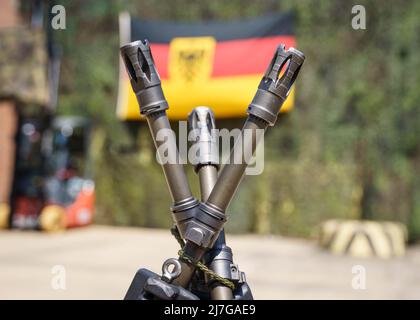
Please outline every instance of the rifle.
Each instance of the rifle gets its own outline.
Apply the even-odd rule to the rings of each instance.
[[[131,300],[150,300],[155,299],[176,300],[219,299],[251,300],[253,297],[244,275],[233,262],[232,251],[226,244],[223,228],[226,221],[225,213],[243,176],[248,163],[255,151],[261,136],[258,132],[274,125],[281,107],[287,97],[305,59],[304,54],[293,48],[285,49],[284,45],[279,46],[259,85],[256,93],[247,110],[248,116],[243,127],[241,137],[248,137],[242,143],[238,136],[227,162],[217,178],[218,164],[216,151],[214,147],[215,139],[212,134],[214,127],[214,117],[210,109],[201,107],[195,108],[189,117],[190,128],[199,131],[196,141],[206,152],[201,152],[194,168],[200,178],[201,202],[193,196],[182,164],[177,161],[179,157],[175,137],[166,114],[169,107],[162,90],[160,78],[156,69],[148,40],[132,42],[121,47],[120,52],[140,107],[140,113],[146,118],[159,158],[163,158],[161,145],[165,143],[168,161],[161,164],[173,202],[171,208],[174,225],[172,232],[182,247],[178,259],[170,258],[163,263],[161,276],[146,269],[140,269],[136,274],[124,299]],[[164,142],[156,138],[159,130],[165,130],[169,137]],[[237,154],[242,155],[240,163],[234,159]],[[251,152],[244,152],[243,145],[250,148]]]

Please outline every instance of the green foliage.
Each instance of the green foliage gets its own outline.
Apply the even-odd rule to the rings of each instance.
[[[420,94],[420,2],[414,0],[385,2],[377,0],[358,1],[367,8],[367,30],[351,29],[351,2],[335,1],[280,1],[222,0],[204,1],[179,0],[107,1],[91,0],[87,1],[62,1],[67,10],[67,30],[54,32],[63,49],[63,59],[60,89],[60,112],[91,116],[97,124],[96,143],[92,146],[95,157],[95,172],[98,196],[98,221],[105,223],[165,227],[170,225],[168,205],[170,201],[162,173],[154,160],[154,154],[149,135],[144,125],[125,125],[116,120],[115,111],[118,71],[118,12],[125,10],[144,18],[195,21],[205,19],[227,19],[255,16],[279,10],[294,10],[296,15],[296,33],[298,46],[306,55],[307,59],[297,84],[296,110],[280,119],[277,127],[270,131],[266,139],[266,168],[262,176],[246,178],[229,211],[228,229],[233,232],[247,231],[308,236],[321,220],[332,217],[363,218],[399,220],[408,224],[412,240],[420,236],[420,150],[419,146],[420,126],[419,108]],[[197,191],[196,179],[192,188]]]

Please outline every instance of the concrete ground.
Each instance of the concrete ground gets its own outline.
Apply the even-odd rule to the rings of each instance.
[[[162,262],[169,257],[175,257],[179,246],[167,230],[93,226],[86,228],[72,230],[57,234],[49,234],[38,232],[0,231],[0,299],[122,299],[137,269],[141,266],[160,273]],[[388,260],[370,259],[358,259],[334,256],[321,249],[313,242],[305,240],[276,237],[265,237],[253,235],[228,235],[228,241],[235,253],[235,261],[246,274],[256,299],[420,299],[420,245],[410,247],[405,257]],[[366,289],[353,290],[352,283],[363,283],[359,281],[361,274],[352,274],[358,270],[357,265],[363,266],[366,278]],[[65,282],[58,280],[57,274],[63,275],[65,270]],[[57,282],[65,285],[65,289],[56,288]]]

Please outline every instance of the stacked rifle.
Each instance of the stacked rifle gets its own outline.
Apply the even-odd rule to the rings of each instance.
[[[223,227],[226,221],[225,213],[243,176],[248,163],[254,153],[261,138],[260,132],[275,124],[280,109],[287,97],[305,59],[301,52],[293,48],[286,49],[281,44],[277,49],[272,60],[259,85],[256,93],[247,110],[248,116],[243,127],[241,137],[236,140],[228,161],[219,172],[218,151],[215,146],[217,137],[213,134],[215,127],[214,116],[209,108],[199,107],[194,109],[188,118],[190,129],[196,132],[194,143],[199,144],[199,152],[194,166],[200,180],[201,202],[193,196],[182,164],[178,161],[179,157],[175,137],[166,114],[169,107],[162,90],[160,78],[154,63],[149,44],[147,40],[133,42],[121,47],[121,55],[139,104],[141,113],[146,119],[157,151],[165,150],[166,154],[158,155],[168,160],[162,166],[167,183],[173,202],[171,209],[174,224],[173,233],[182,246],[178,259],[171,258],[163,262],[162,276],[146,269],[140,269],[136,274],[124,299],[145,300],[161,299],[166,300],[192,300],[203,299],[226,300],[248,300],[253,299],[251,292],[244,275],[233,262],[232,251],[226,244]],[[171,135],[164,141],[156,138],[160,129]],[[242,161],[237,161],[237,154],[241,155]],[[252,152],[244,152],[248,146]],[[166,148],[160,148],[164,142]]]

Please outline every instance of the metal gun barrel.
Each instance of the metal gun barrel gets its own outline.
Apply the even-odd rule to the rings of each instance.
[[[199,176],[201,199],[202,203],[207,200],[218,178],[218,159],[219,151],[217,148],[217,137],[215,134],[215,122],[214,115],[210,108],[204,107],[195,107],[189,116],[189,123],[190,129],[194,135],[194,141],[193,146],[197,147],[198,151],[195,159],[193,159],[195,170]],[[224,275],[230,274],[232,259],[231,251],[228,251],[225,244],[225,235],[223,229],[219,235],[212,249],[206,254],[210,256],[210,268],[217,273]],[[233,294],[231,289],[219,283],[213,283],[210,292],[212,300],[229,300],[233,299]],[[224,259],[216,259],[221,253]],[[212,282],[207,276],[206,281]]]
[[[136,95],[140,108],[140,113],[146,117],[150,131],[158,153],[163,153],[161,146],[165,143],[167,155],[159,154],[162,160],[165,156],[168,161],[161,163],[174,205],[189,202],[197,204],[197,201],[193,198],[183,166],[180,162],[175,135],[172,130],[166,114],[168,108],[168,104],[165,98],[162,90],[160,78],[155,66],[149,44],[146,40],[132,42],[120,48],[120,52],[128,73],[133,91]],[[159,132],[165,135],[166,139],[159,138]]]

